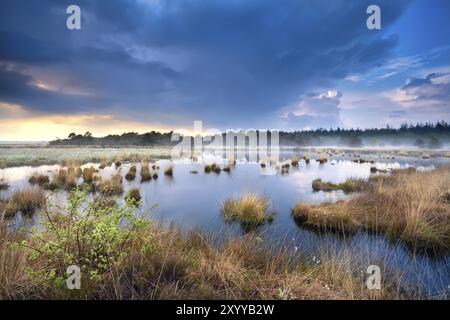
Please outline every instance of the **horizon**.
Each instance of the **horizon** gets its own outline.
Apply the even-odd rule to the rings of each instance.
[[[296,133],[319,132],[323,131],[326,132],[331,132],[339,130],[344,131],[359,131],[363,132],[387,129],[390,130],[399,130],[402,126],[406,126],[408,128],[415,128],[427,126],[431,126],[434,128],[439,124],[449,126],[450,124],[444,120],[439,121],[420,123],[422,122],[412,123],[403,123],[398,126],[390,126],[389,124],[384,127],[358,128],[359,127],[351,128],[344,128],[338,127],[295,130],[282,130],[279,132],[288,133]],[[170,130],[171,131],[157,131],[153,130],[141,132],[137,131],[127,131],[117,134],[109,134],[98,136],[89,131],[82,133],[72,132],[69,134],[82,135],[90,132],[92,137],[101,139],[110,136],[122,136],[128,134],[142,135],[153,132],[162,134],[177,133],[183,135],[194,136],[197,134],[192,130],[186,130],[184,129],[179,132]],[[49,140],[0,140],[0,144],[5,144],[9,143],[13,144],[17,143],[18,144],[23,143],[27,144],[38,143],[48,143],[59,140],[71,139],[68,137],[56,137],[55,139]],[[220,132],[223,134],[230,130],[235,132],[242,131],[260,131],[263,129],[228,129]],[[211,134],[209,130],[202,130],[201,136],[206,136]]]
[[[282,8],[271,1],[249,1],[233,3],[221,0],[207,2],[116,0],[105,3],[81,0],[76,3],[81,9],[81,30],[66,29],[67,4],[50,0],[20,1],[0,3],[0,10],[4,14],[0,26],[0,141],[48,141],[66,137],[72,132],[92,132],[96,137],[131,132],[151,132],[190,131],[193,120],[201,120],[209,127],[224,131],[228,128],[271,128],[286,132],[335,127],[348,128],[367,128],[398,127],[403,123],[448,121],[450,116],[450,22],[445,15],[450,9],[450,2],[443,0],[423,0],[375,1],[381,11],[381,29],[370,30],[366,25],[366,8],[374,1],[320,1],[315,3],[287,0]]]
[[[335,131],[339,129],[343,131],[349,131],[353,130],[358,131],[366,131],[388,129],[398,130],[404,125],[411,127],[412,126],[423,126],[428,125],[435,126],[440,123],[449,125],[445,120],[441,120],[434,122],[427,122],[423,123],[419,122],[415,123],[403,123],[397,126],[391,126],[388,124],[384,127],[380,127],[358,128],[360,127],[348,128],[335,127],[325,128],[306,129],[290,130],[279,130],[284,133],[307,132],[312,132],[323,131],[327,132],[331,131]],[[142,131],[126,131],[119,133],[108,133],[104,135],[94,135],[91,131],[81,132],[70,132],[69,134],[75,133],[77,135],[82,135],[88,132],[91,133],[93,138],[103,138],[109,136],[121,136],[132,133],[140,135],[153,132],[164,134],[171,133],[178,133],[186,135],[195,136],[193,130],[181,129],[183,130],[176,130],[160,131],[156,130]],[[0,140],[0,143],[37,143],[50,142],[62,139],[68,139],[68,135],[67,137],[55,137],[54,139],[46,140]],[[236,129],[227,129],[220,132],[223,133],[230,130],[235,131],[250,131],[252,130],[259,131],[263,129],[246,129],[238,128]],[[208,135],[207,131],[212,129],[204,130],[204,134],[202,136]]]

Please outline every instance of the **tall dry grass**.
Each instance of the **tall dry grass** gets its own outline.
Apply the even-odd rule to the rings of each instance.
[[[100,181],[97,188],[99,192],[103,195],[107,196],[120,195],[124,192],[123,183],[123,179],[120,173],[115,173],[112,177],[108,179],[100,180]]]
[[[448,194],[450,187],[450,167],[443,167],[432,171],[420,172],[413,169],[395,171],[389,176],[378,176],[371,179],[365,187],[366,193],[349,200],[319,205],[312,205],[300,204],[293,209],[293,214],[297,219],[304,220],[305,225],[314,226],[319,228],[326,227],[344,230],[358,230],[362,228],[383,232],[390,238],[403,240],[417,248],[432,248],[450,250],[450,204]]]
[[[129,170],[125,176],[125,179],[129,181],[131,181],[135,180],[137,169],[135,165],[132,165]]]
[[[253,222],[257,223],[264,222],[266,212],[269,206],[267,199],[263,197],[256,194],[250,193],[246,193],[238,199],[233,199],[231,198],[224,201],[223,206],[223,212],[225,216],[231,219],[235,219],[246,222]]]
[[[30,252],[13,244],[21,240],[4,233],[0,233],[0,299],[200,299],[396,299],[407,298],[400,294],[395,282],[385,286],[380,290],[368,290],[358,268],[353,263],[351,253],[324,252],[320,257],[322,263],[308,262],[300,255],[294,255],[282,247],[264,247],[253,233],[243,237],[224,240],[216,247],[212,238],[194,231],[185,234],[175,227],[167,229],[154,225],[145,230],[133,235],[129,244],[130,252],[116,261],[110,261],[110,267],[101,274],[101,280],[83,274],[81,290],[68,290],[49,281],[42,281],[42,277],[35,277],[26,269],[43,271],[58,267],[57,260],[30,259]],[[76,255],[76,245],[70,248]]]
[[[16,190],[9,199],[3,200],[0,206],[0,217],[6,218],[10,218],[19,212],[25,216],[32,216],[38,209],[42,209],[46,203],[46,197],[45,192],[41,189],[36,187],[33,187],[20,190]]]

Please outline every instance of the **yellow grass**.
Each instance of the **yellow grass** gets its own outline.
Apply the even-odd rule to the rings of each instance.
[[[133,235],[129,244],[130,252],[116,261],[110,261],[110,268],[101,275],[101,281],[91,276],[83,276],[81,290],[68,290],[25,271],[26,267],[33,270],[46,270],[52,267],[52,261],[40,259],[30,259],[31,252],[19,246],[10,245],[21,240],[13,238],[6,232],[0,232],[0,299],[188,299],[383,299],[402,299],[394,281],[389,285],[383,285],[383,290],[369,290],[365,287],[364,278],[353,263],[351,253],[321,252],[320,257],[320,264],[292,254],[283,248],[264,248],[254,235],[227,240],[217,247],[212,245],[213,240],[204,235],[196,232],[190,232],[186,235],[174,227],[167,230],[156,225]],[[73,245],[71,253],[76,254],[77,247]]]
[[[355,230],[363,228],[385,232],[392,239],[402,239],[414,246],[423,248],[432,247],[450,250],[450,206],[448,194],[450,187],[450,167],[444,167],[428,172],[420,172],[413,170],[399,170],[386,177],[381,176],[371,179],[366,187],[367,192],[355,198],[346,201],[342,201],[332,204],[324,204],[316,206],[301,204],[293,209],[294,218],[306,220],[305,225],[320,227],[327,226],[344,230]]]
[[[241,197],[237,199],[228,199],[224,201],[223,206],[223,212],[226,218],[232,220],[237,220],[245,224],[250,224],[259,225],[264,223],[269,204],[267,199],[256,194],[250,193],[246,193]]]

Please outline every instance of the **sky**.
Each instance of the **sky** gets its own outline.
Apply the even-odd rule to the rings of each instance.
[[[404,122],[450,121],[450,0],[279,0],[69,0],[6,0],[0,3],[0,141],[50,140],[67,137],[71,132],[82,133],[89,131],[98,136],[127,132],[168,131],[191,130],[195,120],[202,120],[204,128],[229,129],[260,129],[299,130],[319,128],[365,128],[397,126]],[[66,25],[66,8],[73,3],[81,8],[81,30],[67,30]],[[373,4],[381,7],[381,30],[369,30],[366,25],[368,6]]]

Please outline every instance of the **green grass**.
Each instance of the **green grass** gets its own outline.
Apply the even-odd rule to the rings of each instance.
[[[312,183],[312,187],[313,191],[317,192],[318,191],[328,191],[341,190],[345,192],[345,193],[349,193],[361,191],[363,188],[364,183],[362,180],[348,179],[345,182],[337,184],[329,182],[326,182],[320,179],[315,179]]]
[[[31,185],[35,185],[44,186],[48,184],[50,180],[48,179],[50,178],[46,175],[40,174],[34,174],[29,178],[29,182]]]

